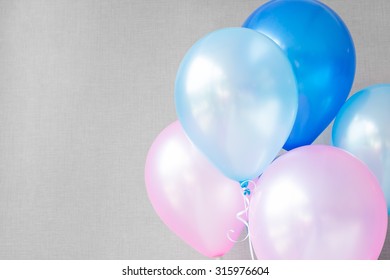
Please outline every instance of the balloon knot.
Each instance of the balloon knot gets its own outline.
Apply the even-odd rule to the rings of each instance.
[[[244,180],[246,181],[242,181],[240,184],[240,185],[243,190],[243,194],[247,196],[248,196],[252,193],[251,192],[249,188],[249,180]]]

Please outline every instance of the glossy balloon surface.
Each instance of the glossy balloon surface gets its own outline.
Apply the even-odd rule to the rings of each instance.
[[[390,214],[390,84],[381,84],[366,88],[353,95],[345,104],[340,111],[333,126],[332,135],[332,144],[345,150],[348,151],[366,163],[371,170],[376,176],[379,181],[386,198],[389,216]]]
[[[212,163],[228,177],[238,181],[255,178],[262,172],[275,157],[282,147],[291,131],[297,111],[297,91],[295,79],[290,63],[280,48],[269,38],[254,31],[244,28],[227,28],[213,32],[201,39],[187,52],[178,70],[175,87],[175,101],[178,118],[187,134],[193,142],[208,158]]]
[[[355,50],[352,38],[347,27],[339,16],[331,9],[318,1],[302,0],[278,0],[267,2],[252,13],[242,26],[258,31],[267,36],[280,46],[288,57],[295,73],[298,86],[299,102],[298,112],[294,126],[288,139],[283,147],[287,150],[312,143],[334,118],[347,98],[353,83],[355,71]]]
[[[251,200],[249,212],[249,222],[251,237],[256,254],[258,259],[377,259],[382,249],[386,235],[388,218],[385,200],[378,182],[375,177],[365,164],[349,153],[331,146],[312,145],[295,149],[276,159],[260,178],[257,188]]]
[[[189,140],[185,134],[179,122],[176,121],[161,132],[153,143],[148,153],[145,169],[145,181],[149,198],[155,210],[164,223],[174,232],[197,251],[208,257],[215,257],[222,256],[231,249],[235,243],[228,239],[228,233],[232,240],[237,240],[244,224],[236,218],[236,214],[243,210],[244,206],[240,184],[225,177],[213,166],[207,160]]]

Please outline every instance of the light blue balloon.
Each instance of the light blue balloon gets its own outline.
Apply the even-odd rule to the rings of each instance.
[[[257,177],[273,160],[284,144],[292,128],[297,112],[297,87],[292,68],[287,58],[279,47],[267,37],[252,30],[241,28],[228,28],[215,31],[198,41],[187,53],[182,61],[177,74],[175,86],[175,101],[178,118],[187,134],[194,144],[207,156],[209,160],[227,176],[237,181],[241,181]]]
[[[366,163],[371,170],[376,176],[379,181],[387,202],[388,212],[390,216],[390,117],[390,84],[382,84],[369,87],[362,90],[350,97],[344,105],[337,116],[332,131],[332,144],[343,149],[348,151]]]
[[[280,46],[288,57],[295,73],[298,87],[299,102],[296,120],[290,135],[284,147],[287,151],[297,147],[311,144],[332,121],[347,98],[353,83],[355,71],[355,50],[353,40],[347,27],[339,16],[330,8],[321,2],[312,0],[274,0],[266,3],[254,11],[245,22],[243,26],[257,31],[269,37]]]

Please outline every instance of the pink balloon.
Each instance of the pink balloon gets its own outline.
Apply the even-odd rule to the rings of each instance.
[[[249,221],[250,235],[256,255],[260,259],[377,259],[382,249],[386,235],[388,218],[385,199],[377,180],[365,165],[352,155],[340,149],[334,147],[318,145],[313,145],[295,149],[285,154],[272,163],[262,175],[252,198],[249,211]]]
[[[228,252],[234,244],[227,236],[230,230],[235,231],[230,233],[232,240],[237,240],[243,228],[243,223],[236,218],[236,214],[244,209],[244,204],[240,184],[225,177],[199,152],[186,136],[179,122],[176,121],[161,132],[152,145],[147,156],[145,171],[145,180],[149,198],[155,210],[159,216],[168,227],[197,251],[208,257],[216,257],[221,256]]]

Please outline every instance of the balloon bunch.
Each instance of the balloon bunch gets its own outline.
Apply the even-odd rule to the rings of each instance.
[[[178,70],[175,86],[175,101],[178,120],[166,128],[153,143],[146,160],[145,179],[149,198],[157,213],[169,228],[200,253],[210,257],[222,256],[231,249],[244,227],[248,227],[248,236],[258,259],[377,259],[384,244],[388,221],[386,202],[390,205],[390,160],[390,129],[386,122],[390,116],[390,85],[373,86],[358,93],[345,102],[351,89],[355,71],[355,53],[353,41],[347,27],[335,12],[321,2],[309,0],[273,0],[255,10],[240,28],[227,28],[212,32],[194,44],[184,57]],[[333,129],[333,146],[311,144],[338,114]],[[276,159],[283,147],[287,152]]]

